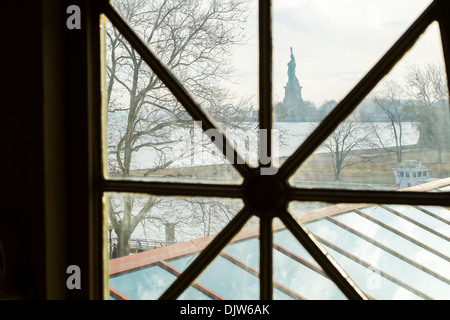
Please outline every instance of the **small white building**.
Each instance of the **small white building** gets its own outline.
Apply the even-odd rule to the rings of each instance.
[[[396,168],[393,168],[396,180],[395,182],[395,186],[397,189],[401,189],[410,187],[432,181],[433,180],[430,175],[430,170],[420,163],[422,161],[407,160]]]

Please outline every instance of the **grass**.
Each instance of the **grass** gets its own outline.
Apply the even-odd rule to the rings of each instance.
[[[334,175],[333,167],[330,154],[326,153],[320,154],[313,154],[300,168],[293,177],[294,181],[330,182],[353,183],[394,185],[395,179],[392,169],[398,166],[397,160],[395,154],[381,149],[370,149],[368,150],[357,150],[352,153],[352,157],[354,164],[343,169],[341,172],[340,180],[336,181]],[[404,160],[421,160],[423,165],[430,169],[432,178],[444,178],[450,176],[450,150],[444,151],[442,155],[442,164],[436,164],[437,155],[436,151],[432,150],[421,149],[412,146],[405,149],[402,155]]]

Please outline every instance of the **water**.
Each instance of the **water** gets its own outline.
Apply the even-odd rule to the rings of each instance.
[[[195,128],[193,136],[187,128],[177,128],[170,133],[171,141],[178,141],[173,143],[162,153],[149,148],[143,148],[133,154],[132,168],[148,168],[157,165],[158,161],[176,159],[168,168],[185,167],[227,163],[223,155],[202,132],[200,128]],[[280,122],[274,124],[273,137],[273,145],[274,157],[286,157],[291,155],[306,139],[318,124],[313,122]],[[378,135],[370,134],[367,141],[358,145],[353,149],[360,149],[381,148],[380,138],[385,148],[395,146],[394,136],[389,123],[379,122],[381,123],[357,123],[355,127],[354,138],[360,137],[375,128]],[[258,163],[258,149],[259,139],[257,130],[243,132],[234,128],[233,130],[226,130],[227,137],[236,145],[239,152],[252,164]],[[402,139],[403,146],[416,144],[419,138],[419,133],[415,124],[411,122],[402,123],[403,134]],[[323,145],[318,148],[315,152],[327,152]]]

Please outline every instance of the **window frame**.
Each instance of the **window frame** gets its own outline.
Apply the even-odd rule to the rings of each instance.
[[[103,213],[102,200],[104,192],[133,192],[167,196],[171,195],[244,198],[246,182],[256,174],[245,161],[233,162],[234,167],[244,178],[244,184],[236,186],[186,183],[128,181],[107,180],[103,174],[102,139],[102,102],[101,98],[103,61],[101,53],[103,44],[104,16],[109,19],[147,63],[195,120],[202,122],[203,130],[215,129],[214,124],[171,73],[139,38],[121,17],[107,0],[93,1],[88,19],[88,53],[90,65],[88,76],[89,99],[88,122],[90,170],[90,188],[89,206],[91,210],[89,215],[90,235],[88,240],[91,244],[90,260],[93,266],[90,280],[96,293],[102,292],[102,299],[109,296],[109,288],[105,288],[107,263],[105,257],[106,225],[102,219]],[[283,193],[286,203],[293,201],[309,201],[388,204],[427,205],[450,206],[450,198],[446,192],[434,193],[407,191],[401,192],[393,191],[308,189],[294,188],[287,184],[288,179],[296,170],[358,105],[414,44],[430,24],[437,21],[440,27],[446,74],[449,75],[450,43],[450,5],[443,0],[434,0],[367,74],[327,116],[302,144],[280,167],[276,177],[286,183]],[[326,253],[305,227],[294,219],[285,208],[273,213],[255,213],[247,206],[222,230],[192,264],[169,288],[159,299],[176,299],[235,236],[251,216],[257,215],[260,219],[260,299],[272,299],[272,220],[278,217],[312,255],[349,299],[367,299],[364,295]],[[260,129],[267,129],[269,142],[271,141],[272,117],[272,42],[271,0],[259,0],[259,86],[260,109],[259,114]],[[239,153],[234,148],[234,157],[244,159]],[[224,134],[223,144],[231,145]],[[260,165],[270,168],[271,162]],[[270,143],[267,154],[271,154]]]

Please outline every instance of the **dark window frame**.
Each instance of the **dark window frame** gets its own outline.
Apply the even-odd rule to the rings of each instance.
[[[102,197],[105,192],[141,192],[159,195],[174,195],[242,198],[246,203],[245,207],[214,239],[210,244],[174,283],[167,290],[159,299],[176,299],[222,250],[251,216],[257,215],[260,219],[260,299],[272,299],[272,219],[279,218],[293,234],[305,247],[349,299],[366,299],[364,295],[346,275],[343,271],[337,268],[308,230],[288,213],[285,205],[291,201],[311,201],[392,204],[427,205],[450,205],[450,198],[446,192],[437,193],[413,192],[311,189],[302,189],[289,186],[286,181],[296,170],[358,105],[414,44],[419,37],[431,23],[437,21],[440,28],[446,71],[449,76],[450,45],[450,4],[443,0],[434,0],[391,48],[353,89],[327,116],[315,130],[280,168],[275,178],[276,182],[284,182],[279,193],[283,203],[274,210],[257,210],[247,194],[251,189],[251,181],[258,178],[260,172],[254,170],[245,162],[237,161],[233,165],[244,178],[244,183],[238,186],[159,182],[117,181],[105,179],[102,170],[101,141],[101,73],[102,63],[100,54],[102,42],[97,22],[102,30],[101,16],[104,14],[125,37],[196,121],[202,121],[203,130],[216,128],[213,123],[166,67],[154,55],[106,0],[100,0],[90,7],[88,40],[91,41],[88,52],[91,63],[88,75],[91,107],[88,112],[89,135],[92,141],[90,158],[93,163],[93,168],[90,172],[91,181],[90,190],[93,197],[89,199],[92,213],[89,223],[93,225],[90,241],[94,243],[91,255],[94,266],[92,275],[97,276],[97,281],[92,280],[95,292],[103,292],[103,298],[107,297],[104,285],[105,281],[98,281],[98,277],[105,278],[105,262],[102,254],[104,239],[102,235],[105,227],[102,220]],[[272,115],[272,41],[271,0],[259,0],[260,102],[259,120],[261,129],[268,129],[268,141],[271,141]],[[228,138],[224,136],[223,143],[228,144]],[[235,149],[234,156],[242,158]],[[271,163],[260,165],[267,168]]]

